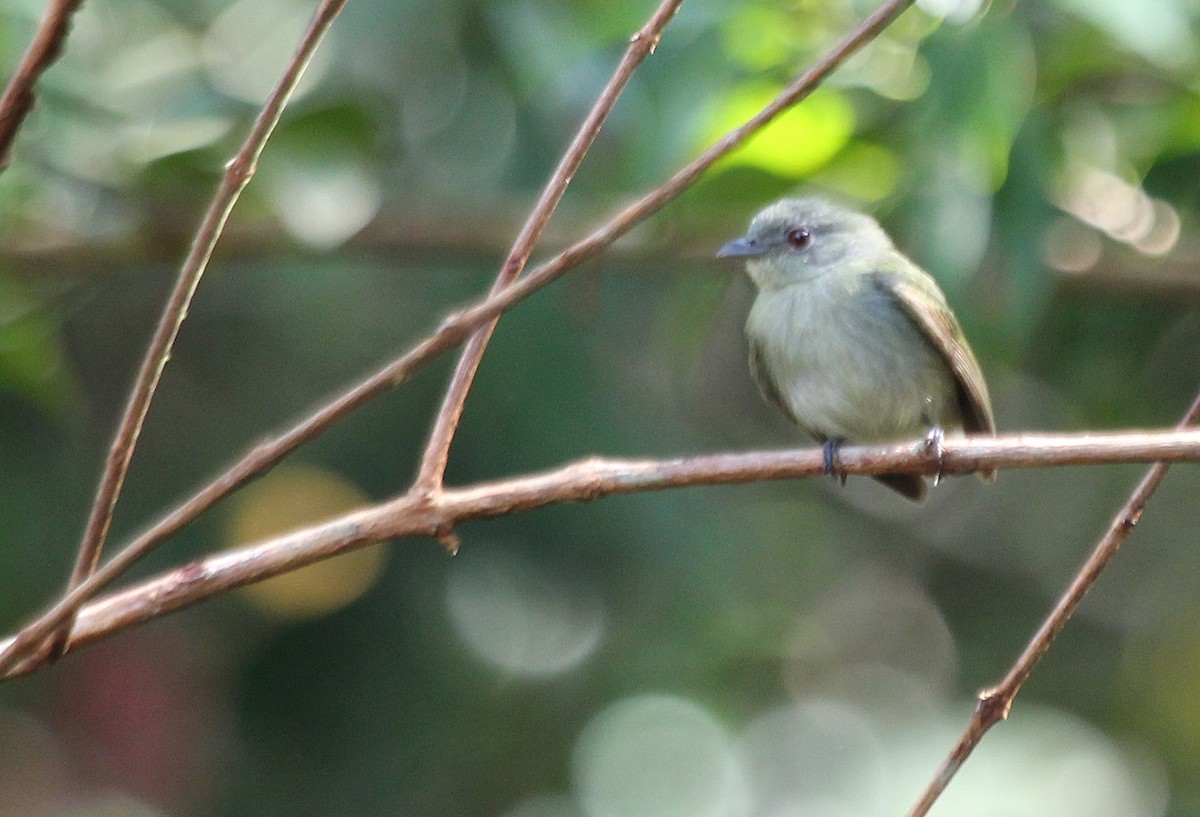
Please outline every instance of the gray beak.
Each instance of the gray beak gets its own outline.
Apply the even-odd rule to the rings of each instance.
[[[731,241],[722,246],[716,254],[716,258],[725,258],[752,257],[761,255],[766,252],[766,248],[744,237],[741,237]]]

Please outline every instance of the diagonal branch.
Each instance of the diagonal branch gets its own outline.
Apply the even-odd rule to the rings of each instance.
[[[955,746],[907,817],[923,817],[937,800],[988,730],[998,722],[1007,718],[1014,699],[1038,662],[1043,657],[1096,580],[1141,518],[1146,506],[1169,469],[1171,462],[1161,459],[1150,468],[1097,544],[1072,581],[1002,681],[996,686],[980,691],[976,709]],[[1200,422],[1200,394],[1194,401],[1177,428],[1181,430]]]
[[[226,171],[200,226],[149,345],[111,445],[79,548],[70,583],[72,588],[95,571],[110,526],[114,510],[151,402],[192,299],[227,220],[239,196],[254,174],[257,162],[288,101],[318,45],[347,0],[323,0],[301,42],[255,122],[244,144],[226,166]]]
[[[61,55],[66,38],[69,32],[72,16],[82,4],[82,0],[50,0],[44,17],[17,69],[0,99],[0,172],[7,168],[11,160],[12,145],[20,128],[36,101],[33,89],[38,79]]]
[[[656,48],[662,31],[678,10],[684,0],[664,0],[644,26],[632,36],[626,52],[573,139],[515,240],[492,287],[494,295],[521,275],[535,245],[620,95],[640,65]],[[498,322],[498,316],[476,329],[464,348],[435,419],[416,479],[420,490],[431,492],[441,489],[448,460],[450,446],[460,420],[473,379]]]
[[[816,476],[824,474],[824,455],[820,447],[797,450],[718,454],[662,460],[587,459],[545,472],[423,495],[415,490],[397,498],[273,540],[209,556],[88,605],[71,631],[69,647],[81,645],[235,588],[367,545],[402,536],[435,536],[465,520],[491,518],[559,503],[595,500],[612,495],[700,485],[731,484]],[[946,440],[941,457],[923,440],[882,446],[842,448],[839,455],[841,469],[855,475],[902,472],[958,474],[981,470],[1164,460],[1200,461],[1200,430],[1102,434],[1014,435]],[[42,664],[37,658],[22,660],[29,646],[37,644],[120,572],[109,562],[11,639],[0,641],[0,677],[32,671]]]
[[[62,597],[54,609],[80,604],[161,543],[241,485],[275,466],[299,446],[315,438],[354,410],[406,381],[414,372],[454,346],[463,343],[473,331],[586,260],[597,255],[634,226],[660,209],[697,181],[706,170],[771,122],[775,117],[810,94],[836,67],[874,38],[916,0],[887,0],[749,121],[731,131],[662,185],[612,218],[593,233],[492,296],[445,319],[439,329],[399,357],[349,389],[281,435],[258,446],[166,516],[161,522],[121,550],[101,571],[105,581],[90,581]],[[33,648],[38,639],[22,637],[0,657],[0,671],[15,653]],[[46,614],[24,631],[45,633]]]

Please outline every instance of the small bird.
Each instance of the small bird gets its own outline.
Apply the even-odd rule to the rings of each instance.
[[[843,442],[876,443],[923,436],[939,448],[944,432],[996,433],[985,379],[957,321],[934,279],[898,251],[875,219],[816,198],[795,198],[778,201],[755,216],[746,235],[721,246],[717,258],[745,258],[747,272],[758,291],[746,322],[751,370],[762,394],[800,428],[825,445],[825,471],[836,474],[836,448]],[[919,474],[885,474],[874,478],[906,497],[922,503],[928,491]],[[995,480],[994,470],[978,474],[987,482]]]

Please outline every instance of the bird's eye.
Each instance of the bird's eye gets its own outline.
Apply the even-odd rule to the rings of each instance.
[[[812,234],[808,229],[802,228],[795,228],[788,232],[786,239],[791,246],[798,249],[803,249],[808,247],[812,242]]]

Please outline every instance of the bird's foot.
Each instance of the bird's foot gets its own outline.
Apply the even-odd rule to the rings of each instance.
[[[843,442],[840,438],[825,440],[823,447],[823,463],[824,473],[830,476],[842,486],[846,485],[847,475],[841,465],[838,452]]]
[[[944,452],[943,443],[945,436],[944,430],[939,425],[934,425],[929,428],[924,441],[926,453],[931,455],[937,460],[938,469],[933,478],[933,483],[936,487],[943,477],[944,461]]]

